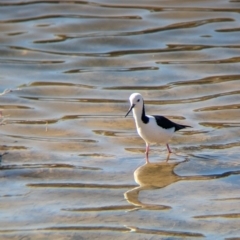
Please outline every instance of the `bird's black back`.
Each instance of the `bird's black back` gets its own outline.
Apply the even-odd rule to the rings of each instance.
[[[175,123],[163,116],[160,116],[154,115],[152,116],[156,119],[157,125],[163,128],[167,129],[175,127],[173,128],[175,128],[175,132],[176,131],[183,129],[187,127],[189,127],[191,126],[183,125]]]

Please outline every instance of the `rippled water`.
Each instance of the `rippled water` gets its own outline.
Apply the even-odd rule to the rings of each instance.
[[[117,1],[26,1],[0,1],[0,93],[1,124],[0,209],[0,239],[131,239],[237,239],[240,235],[240,161],[239,157],[240,135],[240,65],[240,4],[239,0],[221,1]],[[162,114],[177,122],[190,125],[194,128],[176,133],[171,144],[174,153],[166,163],[166,146],[155,146],[150,153],[150,164],[145,164],[144,153],[145,144],[137,135],[132,117],[124,118],[129,106],[128,97],[133,92],[139,92],[145,97],[147,114]]]

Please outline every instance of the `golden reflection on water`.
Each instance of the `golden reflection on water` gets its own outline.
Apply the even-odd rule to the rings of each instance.
[[[190,176],[180,176],[175,173],[174,170],[178,165],[184,162],[189,161],[187,159],[181,162],[173,162],[171,163],[167,161],[158,163],[147,163],[137,168],[134,172],[134,176],[135,182],[140,185],[131,190],[127,191],[124,195],[128,202],[134,205],[139,207],[153,210],[167,209],[170,207],[164,206],[153,205],[141,203],[139,200],[139,194],[141,191],[158,189],[159,188],[163,188],[181,180],[187,181],[200,180],[211,180],[219,178],[228,177],[226,176],[236,175],[240,174],[240,171],[232,171],[226,172],[222,174],[202,175]],[[235,214],[232,215],[235,216]]]
[[[238,1],[219,1],[216,7],[216,1],[182,1],[180,7],[177,1],[153,2],[132,1],[117,3],[102,0],[97,2],[25,1],[0,1],[0,26],[1,48],[0,65],[1,70],[0,85],[0,152],[0,181],[1,185],[0,200],[1,215],[0,222],[0,238],[61,239],[160,239],[204,238],[215,239],[233,239],[239,237],[239,169],[240,116],[239,107],[240,74],[239,69],[240,50],[239,39],[240,6]],[[133,92],[140,92],[146,101],[147,113],[166,116],[181,123],[187,123],[193,127],[190,131],[177,133],[172,140],[173,154],[166,163],[164,146],[153,147],[149,164],[143,165],[144,143],[136,133],[133,118],[125,119],[124,115],[128,107],[128,97]]]
[[[134,205],[139,206],[143,208],[160,210],[161,209],[166,209],[170,208],[166,206],[162,206],[154,205],[152,206],[147,204],[141,203],[138,198],[140,192],[144,190],[148,190],[166,187],[167,186],[175,182],[180,180],[180,177],[175,174],[174,174],[173,170],[176,165],[178,165],[178,163],[171,164],[167,162],[163,162],[161,163],[147,163],[144,165],[137,168],[134,172],[134,178],[136,183],[140,185],[140,186],[126,192],[124,195],[128,202],[129,202]]]

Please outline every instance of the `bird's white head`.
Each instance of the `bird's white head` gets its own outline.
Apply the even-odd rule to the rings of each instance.
[[[125,118],[133,109],[134,114],[142,114],[143,107],[143,103],[144,104],[142,95],[139,93],[134,93],[130,95],[129,99],[130,103],[130,107],[126,115],[125,114]]]

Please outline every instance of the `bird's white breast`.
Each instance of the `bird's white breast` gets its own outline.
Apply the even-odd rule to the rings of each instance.
[[[175,129],[174,128],[165,129],[157,125],[155,118],[152,116],[147,115],[148,119],[149,117],[149,122],[147,123],[146,124],[141,121],[136,122],[137,131],[141,138],[142,137],[145,142],[153,144],[159,144],[168,143],[171,138],[173,135]]]

